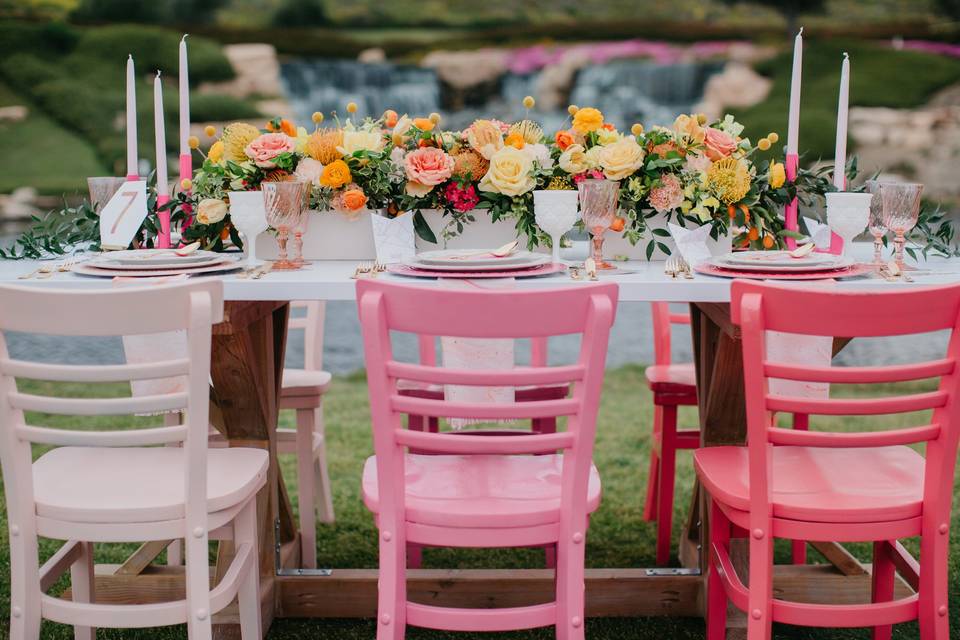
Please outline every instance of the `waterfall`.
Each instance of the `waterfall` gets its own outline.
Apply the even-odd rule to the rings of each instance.
[[[516,122],[527,115],[520,102],[526,94],[536,96],[541,71],[522,73],[505,72],[489,93],[454,111],[445,110],[444,88],[432,69],[391,63],[367,63],[336,59],[310,59],[284,62],[281,69],[283,86],[299,122],[308,122],[313,111],[344,113],[347,102],[357,102],[359,116],[378,117],[387,108],[415,116],[424,116],[435,111],[444,115],[444,127],[463,128],[479,116]],[[647,59],[618,59],[585,67],[576,74],[569,95],[569,102],[583,106],[594,106],[602,110],[608,120],[624,130],[637,121],[648,126],[670,124],[677,114],[690,111],[702,96],[703,88],[708,77],[722,68],[722,61],[661,63]],[[561,127],[567,119],[565,108],[547,111],[537,110],[529,114],[543,124],[545,131],[552,132]]]

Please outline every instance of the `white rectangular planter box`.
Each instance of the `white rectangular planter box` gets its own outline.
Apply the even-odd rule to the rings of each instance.
[[[341,212],[312,210],[307,213],[309,217],[306,231],[303,237],[303,255],[306,260],[376,260],[376,252],[370,215],[377,215],[376,211],[364,210],[354,220]],[[278,247],[274,233],[266,232],[258,235],[256,247],[258,259],[276,259],[278,255]],[[287,251],[292,255],[292,237]]]
[[[604,257],[611,260],[616,256],[626,256],[631,260],[647,261],[646,250],[651,237],[667,246],[673,256],[677,255],[676,246],[672,236],[653,236],[652,230],[656,228],[667,229],[666,220],[659,217],[649,219],[647,229],[636,245],[633,245],[619,233],[608,230],[605,235],[604,250]],[[716,240],[708,236],[707,241],[707,246],[713,256],[718,257],[732,252],[732,235],[722,235]],[[657,247],[651,256],[650,261],[662,261],[669,257]]]
[[[490,249],[499,247],[517,238],[516,221],[510,218],[493,222],[488,211],[484,210],[477,210],[471,211],[476,221],[465,225],[462,234],[445,241],[442,235],[442,231],[450,219],[444,216],[442,211],[436,210],[422,210],[423,217],[437,238],[437,244],[431,243],[416,236],[416,248],[418,252],[428,251],[440,249]]]

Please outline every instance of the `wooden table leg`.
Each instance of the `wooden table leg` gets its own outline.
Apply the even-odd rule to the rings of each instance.
[[[277,458],[276,430],[278,415],[278,402],[284,358],[288,304],[279,302],[227,302],[224,322],[214,328],[211,368],[215,403],[218,410],[214,426],[222,429],[231,446],[252,446],[267,449],[270,454],[270,466],[266,485],[258,496],[259,556],[264,630],[269,629],[276,610],[276,592],[275,588],[277,531],[282,543],[296,537],[296,530],[288,497],[282,483]],[[227,611],[215,619],[214,635],[218,638],[240,637],[233,612]],[[223,542],[218,553],[217,578],[232,555],[232,543]]]

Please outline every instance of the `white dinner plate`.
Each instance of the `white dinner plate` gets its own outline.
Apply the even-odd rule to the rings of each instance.
[[[446,264],[428,264],[421,261],[418,256],[403,263],[407,266],[421,270],[458,272],[475,271],[479,272],[492,271],[513,271],[534,268],[551,262],[551,256],[544,254],[531,254],[529,258],[520,263],[507,264],[499,261],[491,264],[478,264],[472,261],[464,260]]]
[[[518,251],[504,257],[497,257],[481,250],[461,249],[457,250],[441,250],[429,251],[420,253],[416,257],[421,266],[426,265],[444,266],[453,265],[460,267],[467,264],[474,266],[481,265],[500,266],[533,265],[538,264],[537,260],[545,254],[534,253],[529,251]]]
[[[842,256],[831,254],[814,252],[800,258],[794,258],[789,255],[789,251],[783,250],[772,251],[756,250],[754,251],[731,252],[722,257],[728,264],[741,265],[763,265],[767,267],[788,267],[801,266],[809,268],[816,267],[839,268],[835,266],[842,260]]]
[[[833,256],[836,260],[829,262],[817,264],[809,264],[797,259],[794,263],[784,266],[766,263],[752,263],[744,264],[732,262],[725,256],[707,260],[711,264],[719,268],[738,271],[747,271],[793,273],[827,271],[845,268],[854,264],[855,260],[849,257]]]
[[[180,256],[176,254],[174,249],[142,249],[107,252],[96,258],[90,263],[100,266],[108,266],[112,268],[123,268],[146,269],[180,267],[207,264],[222,258],[224,254],[210,251],[199,250],[185,256]]]
[[[108,277],[154,277],[180,275],[213,274],[222,273],[238,269],[242,267],[244,263],[240,260],[226,259],[220,262],[188,268],[180,267],[172,267],[168,269],[156,269],[130,270],[110,268],[95,265],[88,262],[75,265],[71,271],[80,275]]]

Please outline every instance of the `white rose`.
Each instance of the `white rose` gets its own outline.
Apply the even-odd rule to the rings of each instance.
[[[545,144],[539,143],[534,144],[526,144],[522,150],[529,154],[534,161],[538,164],[541,169],[549,171],[553,166],[553,160],[551,157],[549,148]]]
[[[582,173],[590,169],[583,146],[579,144],[572,144],[558,157],[558,166],[564,171],[572,175]]]
[[[604,147],[599,146],[595,146],[587,150],[585,154],[586,161],[589,169],[594,169],[600,166],[600,155]]]
[[[530,154],[511,146],[507,146],[494,153],[490,159],[490,167],[479,183],[479,190],[499,193],[512,197],[519,196],[531,190],[535,187],[536,182],[533,176],[533,160]]]
[[[221,200],[217,199],[204,199],[198,204],[196,218],[199,223],[207,225],[216,223],[224,219],[227,214],[228,210],[227,204]]]
[[[385,144],[385,140],[380,131],[376,130],[372,131],[345,129],[343,135],[343,140],[341,145],[337,147],[337,151],[344,156],[352,155],[355,151],[361,151],[378,152],[384,149]]]
[[[598,157],[599,163],[603,170],[606,178],[610,180],[620,180],[629,176],[642,166],[645,154],[643,148],[639,145],[634,137],[630,136],[609,145],[601,147]]]
[[[319,161],[309,157],[301,159],[293,175],[300,181],[319,186],[320,184],[320,177],[325,166]]]

